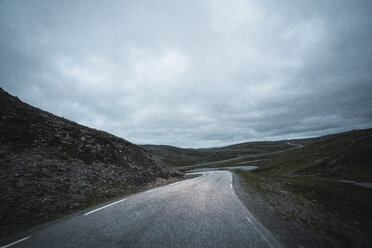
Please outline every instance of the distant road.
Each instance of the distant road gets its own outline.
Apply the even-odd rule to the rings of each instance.
[[[296,144],[287,142],[288,146],[289,145],[297,146],[294,148],[300,148],[305,147],[301,144]],[[292,147],[292,149],[293,149],[293,148]]]
[[[11,247],[163,247],[282,247],[273,237],[250,213],[235,195],[232,183],[232,173],[225,171],[202,172],[202,176],[182,181],[133,195],[89,209],[32,229],[27,232],[18,235],[10,240],[1,241],[0,245],[11,245]]]

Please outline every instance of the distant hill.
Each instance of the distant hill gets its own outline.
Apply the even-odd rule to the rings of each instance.
[[[302,148],[293,150],[283,153],[268,161],[260,168],[255,171],[255,173],[271,175],[305,175],[325,177],[339,179],[351,179],[359,181],[363,181],[372,182],[372,129],[366,129],[362,130],[358,130],[326,136],[318,138],[316,142],[306,145]]]
[[[258,141],[254,142],[250,142],[215,148],[202,148],[198,149],[184,148],[179,148],[171,146],[161,145],[139,145],[143,148],[147,150],[172,167],[179,167],[188,166],[196,164],[207,163],[230,159],[248,156],[261,155],[272,152],[290,149],[294,147],[294,145],[290,144],[286,141]]]
[[[372,129],[364,129],[312,138],[295,139],[276,141],[261,141],[249,142],[216,148],[194,149],[160,145],[141,145],[141,147],[152,153],[161,160],[171,166],[183,170],[193,169],[201,167],[213,167],[236,166],[245,163],[251,165],[258,165],[260,168],[256,170],[258,174],[265,171],[270,174],[289,174],[316,175],[329,177],[352,178],[368,177],[368,181],[372,181],[372,166],[370,166],[372,161]]]
[[[111,198],[135,191],[138,187],[162,178],[178,177],[182,174],[156,159],[147,151],[123,139],[105,132],[86,127],[31,106],[10,95],[0,88],[0,196],[0,233],[5,233],[33,223],[37,223]]]

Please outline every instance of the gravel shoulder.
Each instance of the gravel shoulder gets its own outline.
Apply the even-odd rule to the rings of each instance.
[[[233,173],[233,183],[235,192],[238,197],[246,207],[264,227],[268,229],[273,234],[275,238],[281,242],[283,246],[288,247],[330,247],[330,241],[319,236],[301,225],[295,221],[285,218],[278,213],[271,204],[267,203],[261,196],[242,181],[236,173]]]
[[[372,190],[358,186],[340,182],[336,180],[306,176],[287,176],[273,177],[258,175],[250,172],[236,171],[234,183],[237,194],[242,201],[253,214],[257,215],[257,219],[280,240],[289,247],[371,247],[372,241],[372,226],[370,209]]]

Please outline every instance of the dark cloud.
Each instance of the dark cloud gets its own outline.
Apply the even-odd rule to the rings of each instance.
[[[368,1],[285,1],[217,0],[195,1],[87,1],[0,1],[0,86],[31,104],[86,125],[110,132],[136,143],[168,144],[185,147],[203,147],[224,145],[252,140],[279,139],[314,136],[353,129],[370,127],[372,122],[372,47],[369,43],[372,39],[372,4]]]

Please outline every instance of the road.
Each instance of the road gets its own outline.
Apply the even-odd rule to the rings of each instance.
[[[227,171],[212,171],[210,172],[203,172],[201,176],[185,180],[133,195],[77,213],[38,227],[21,234],[6,244],[0,243],[11,247],[162,247],[282,247],[273,237],[251,214],[241,202],[234,192],[231,173]]]

